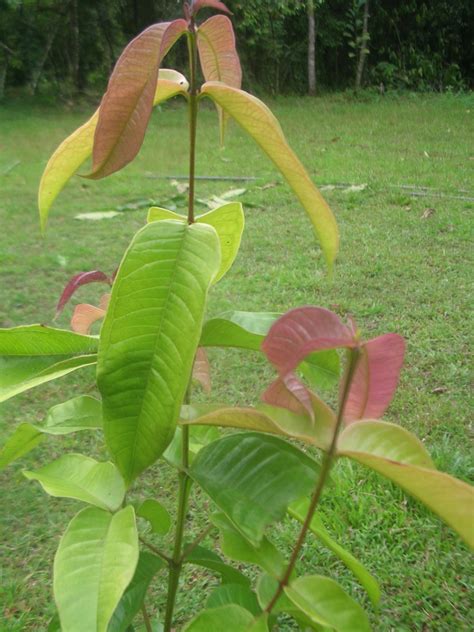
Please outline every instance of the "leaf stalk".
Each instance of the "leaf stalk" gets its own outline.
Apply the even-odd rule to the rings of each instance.
[[[343,415],[352,382],[360,355],[360,349],[358,347],[349,350],[349,356],[337,418],[330,447],[324,458],[319,477],[311,499],[310,505],[284,575],[279,581],[278,586],[272,598],[265,608],[265,612],[270,614],[285,588],[288,585],[296,564],[301,549],[304,542],[330,472],[336,453],[338,436],[343,422]]]

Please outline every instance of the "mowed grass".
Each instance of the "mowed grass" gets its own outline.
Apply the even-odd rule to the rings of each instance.
[[[400,388],[385,418],[418,433],[440,468],[464,480],[472,479],[472,450],[469,433],[472,326],[472,192],[474,103],[471,97],[413,97],[352,100],[340,95],[315,99],[283,98],[270,103],[291,143],[318,185],[368,184],[362,191],[329,188],[324,193],[336,215],[341,229],[341,249],[334,278],[328,278],[323,259],[303,210],[258,148],[232,125],[225,149],[219,149],[215,112],[203,106],[199,122],[197,173],[205,176],[258,176],[258,183],[198,182],[198,196],[204,198],[239,186],[245,187],[246,227],[241,252],[230,274],[212,291],[208,311],[212,315],[228,309],[281,311],[304,303],[330,307],[342,316],[353,315],[367,338],[390,331],[402,333],[409,345]],[[145,222],[146,209],[125,211],[113,219],[93,222],[74,219],[77,213],[114,210],[119,205],[149,198],[164,206],[175,191],[168,181],[147,176],[187,174],[186,112],[180,103],[173,103],[155,112],[144,147],[133,165],[100,183],[76,178],[61,195],[53,210],[46,238],[40,238],[35,195],[46,160],[60,141],[86,119],[92,109],[72,110],[15,104],[0,108],[0,327],[38,322],[51,323],[55,303],[67,279],[79,271],[99,268],[112,273],[134,232]],[[365,563],[381,583],[383,598],[379,612],[373,610],[352,576],[310,536],[304,548],[300,572],[327,574],[337,579],[368,608],[375,631],[471,631],[473,616],[469,552],[449,528],[394,486],[361,467],[341,461],[334,470],[335,485],[326,491],[320,510],[331,533]],[[49,497],[20,474],[69,451],[82,451],[105,458],[105,447],[95,437],[78,436],[64,440],[51,440],[2,474],[2,559],[0,631],[44,630],[54,611],[51,586],[52,558],[60,535],[79,504]],[[259,355],[215,351],[211,353],[214,384],[212,401],[246,404],[255,402],[272,374]],[[93,372],[85,372],[26,393],[0,406],[2,440],[22,421],[41,421],[49,407],[75,395],[91,391]],[[181,623],[203,606],[203,595],[192,587],[211,589],[216,579],[192,568],[185,575],[176,610]],[[173,511],[177,481],[166,467],[158,465],[144,477],[143,490],[136,488],[133,495],[158,497]],[[271,535],[282,548],[292,545],[297,528],[287,521],[276,527]],[[197,532],[205,519],[206,500],[199,496],[190,509],[191,532]],[[101,288],[89,286],[77,292],[77,302],[97,302]],[[427,197],[411,197],[406,185],[436,189]],[[148,608],[162,608],[162,575]],[[67,327],[72,305],[58,323]],[[282,621],[280,630],[292,629],[290,623]],[[257,188],[269,183],[279,183],[268,189]]]

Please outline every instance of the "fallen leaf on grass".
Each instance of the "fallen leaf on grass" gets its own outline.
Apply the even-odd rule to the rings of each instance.
[[[170,184],[177,189],[178,193],[182,194],[188,191],[189,187],[189,183],[187,182],[180,182],[177,180],[171,180]]]
[[[154,201],[148,198],[146,199],[142,199],[133,201],[117,206],[116,210],[120,212],[131,210],[139,210],[143,208],[147,208],[153,205]]]
[[[104,212],[98,212],[84,213],[76,215],[75,219],[81,220],[92,221],[96,221],[106,219],[111,219],[121,214],[116,211],[106,211]]]
[[[345,193],[354,192],[360,192],[366,189],[368,185],[367,186],[367,182],[359,185],[351,185],[342,191]]]
[[[435,214],[435,212],[436,212],[434,208],[426,208],[421,217],[421,219],[427,219]]]
[[[437,395],[446,393],[448,391],[447,387],[443,387],[443,386],[441,387],[437,387],[432,390],[431,393]]]
[[[243,195],[248,190],[245,188],[237,188],[235,189],[231,189],[226,192],[220,196],[221,199],[228,200]]]
[[[281,184],[278,182],[270,182],[258,187],[256,187],[256,189],[264,191],[278,186]]]

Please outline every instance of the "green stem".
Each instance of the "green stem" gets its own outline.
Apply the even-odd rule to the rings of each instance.
[[[189,174],[188,223],[192,224],[194,221],[195,180],[196,135],[197,127],[198,101],[198,90],[196,73],[197,69],[197,53],[196,32],[194,20],[193,18],[190,23],[188,35],[188,43],[190,67],[189,111],[190,148],[189,159]]]
[[[172,559],[156,547],[147,541],[142,537],[140,537],[140,541],[156,555],[162,559],[169,565],[172,563]]]
[[[208,525],[195,539],[183,552],[181,556],[181,562],[184,562],[189,556],[192,552],[202,541],[212,530],[215,527],[212,525]]]
[[[142,609],[142,614],[145,626],[147,632],[152,632],[152,625],[146,609],[145,604],[142,604],[141,611]]]
[[[189,493],[191,485],[191,480],[188,474],[189,460],[189,430],[188,426],[182,426],[182,443],[181,466],[179,474],[179,484],[177,520],[173,553],[170,565],[166,611],[164,625],[164,632],[170,632],[180,575],[183,563],[182,548]],[[194,223],[195,175],[196,140],[198,101],[197,70],[197,53],[196,30],[194,18],[191,18],[188,30],[188,43],[190,74],[189,107],[190,147],[189,160],[189,187],[188,210],[188,224]],[[187,404],[190,399],[190,385],[185,398]]]
[[[311,523],[329,474],[336,452],[338,435],[343,421],[343,413],[359,357],[360,352],[358,348],[349,350],[349,360],[345,376],[343,390],[338,412],[338,414],[330,447],[324,458],[317,484],[313,493],[307,514],[285,572],[272,598],[266,607],[265,612],[270,613],[290,580],[302,546]]]

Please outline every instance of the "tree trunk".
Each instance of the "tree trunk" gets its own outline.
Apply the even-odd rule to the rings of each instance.
[[[315,10],[314,5],[314,0],[307,0],[308,24],[308,93],[311,97],[316,95],[316,65],[315,61],[316,47]]]
[[[8,62],[8,57],[6,56],[2,59],[0,56],[0,102],[3,101],[5,94],[6,78]]]
[[[70,7],[71,38],[71,53],[72,75],[74,85],[77,92],[80,92],[82,88],[80,73],[80,49],[79,34],[78,11],[78,7],[77,0],[72,0]]]
[[[61,17],[58,17],[55,24],[51,26],[48,31],[45,46],[42,53],[39,57],[38,61],[34,68],[32,69],[31,76],[29,83],[29,91],[34,96],[36,92],[37,88],[52,46],[61,22]]]
[[[356,75],[355,90],[358,91],[361,86],[363,73],[366,59],[367,55],[369,35],[368,34],[369,5],[369,0],[365,0],[364,8],[363,29],[360,47],[359,52],[359,57],[357,67]]]

